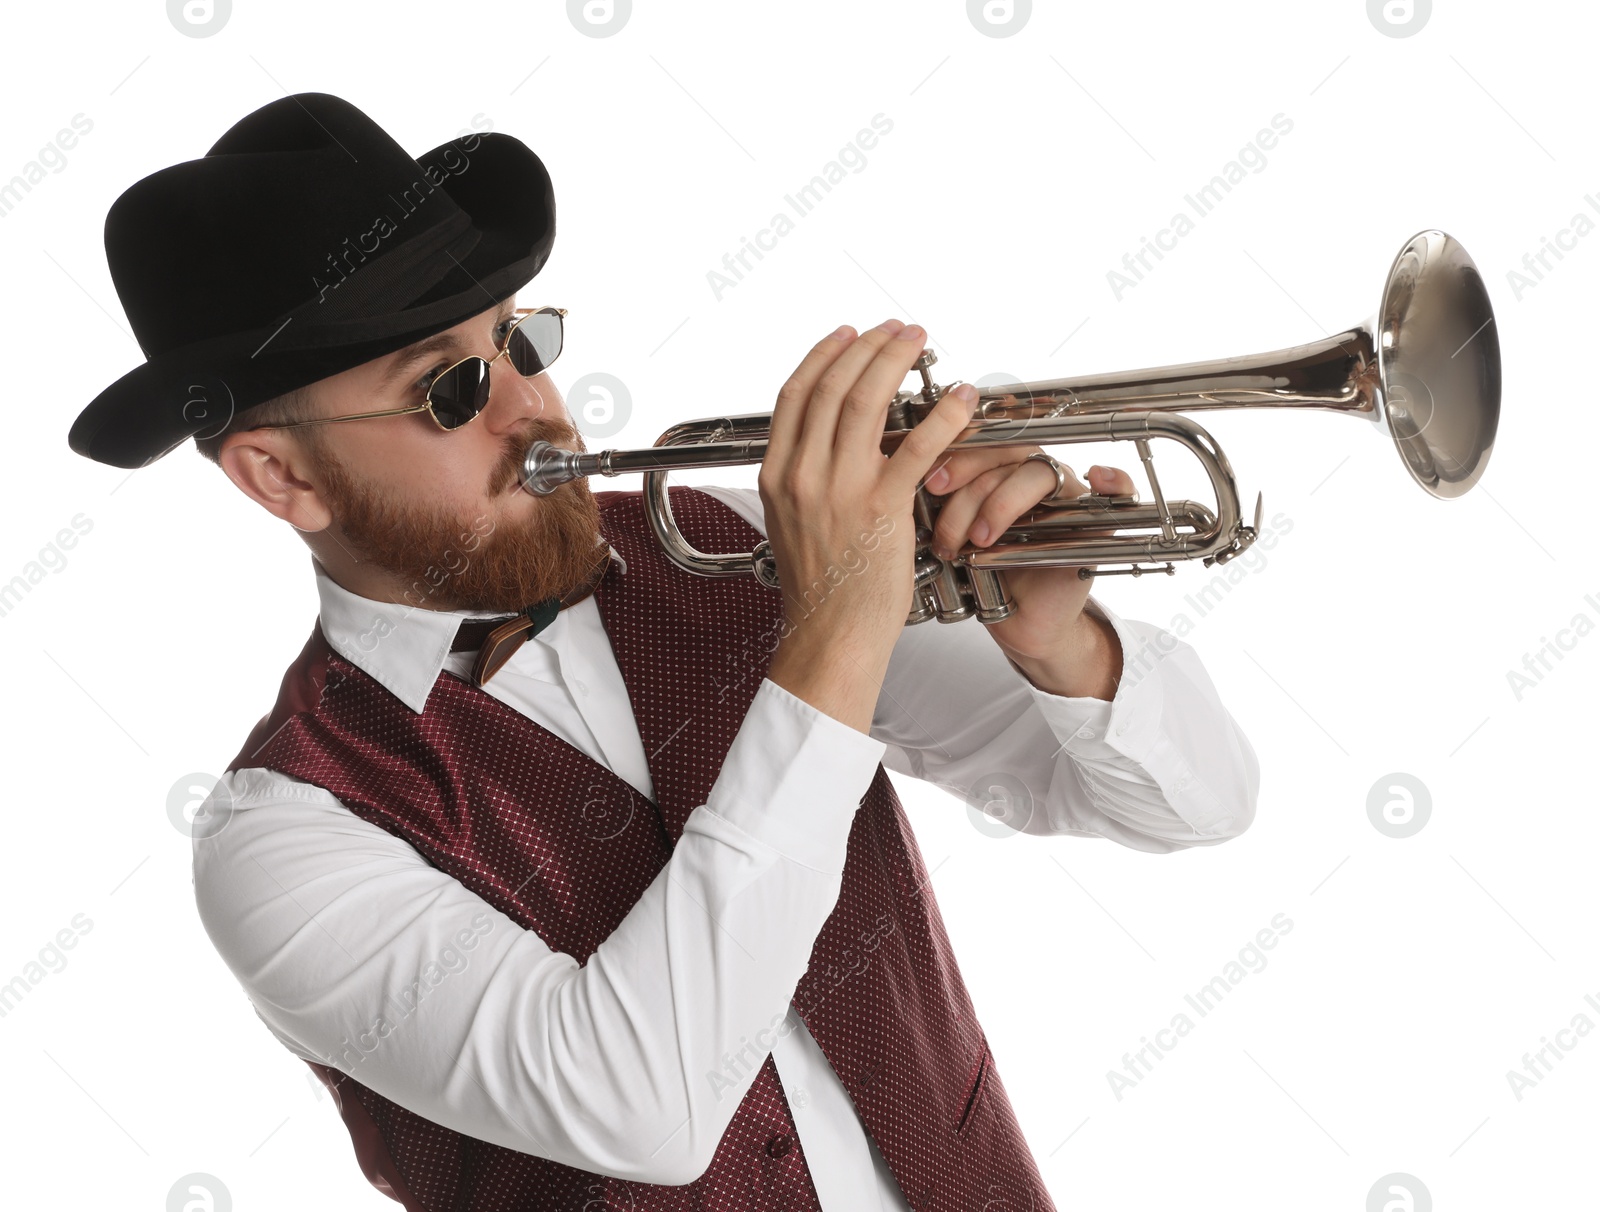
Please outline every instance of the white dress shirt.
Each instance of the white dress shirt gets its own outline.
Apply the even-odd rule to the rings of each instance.
[[[201,811],[228,815],[221,832],[194,841],[194,886],[202,924],[264,1023],[293,1054],[337,1068],[418,1115],[474,1137],[592,1171],[648,1183],[685,1184],[704,1172],[749,1083],[725,1091],[709,1078],[748,1037],[758,1068],[768,1042],[824,1212],[907,1212],[909,1206],[838,1077],[789,1003],[821,928],[837,902],[852,818],[878,765],[968,795],[968,788],[997,771],[1020,778],[1036,798],[1023,832],[1109,838],[1154,853],[1215,843],[1240,834],[1252,819],[1260,779],[1256,757],[1190,646],[1147,623],[1122,620],[1091,596],[1088,607],[1111,622],[1124,650],[1124,673],[1112,700],[1060,697],[1031,686],[977,622],[909,625],[896,642],[868,736],[763,679],[705,803],[691,813],[670,859],[624,919],[581,967],[425,860],[408,842],[353,814],[325,789],[258,767],[224,776]],[[484,690],[586,753],[653,800],[652,778],[624,684],[592,594],[522,646]],[[331,647],[420,713],[441,669],[467,678],[474,654],[448,652],[460,621],[493,613],[435,611],[373,601],[345,591],[314,559],[322,628]],[[704,486],[765,533],[756,490]]]

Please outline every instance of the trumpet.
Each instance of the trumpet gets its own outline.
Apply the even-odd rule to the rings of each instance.
[[[966,545],[946,561],[930,549],[940,498],[919,486],[913,505],[916,534],[913,606],[906,623],[976,617],[985,624],[1008,618],[1016,605],[1002,578],[1007,567],[1078,567],[1080,576],[1174,574],[1176,561],[1201,560],[1207,567],[1237,558],[1260,533],[1262,498],[1257,494],[1253,520],[1245,522],[1231,465],[1218,442],[1184,412],[1268,407],[1318,410],[1362,417],[1387,432],[1411,478],[1434,498],[1451,499],[1467,493],[1483,474],[1495,440],[1501,387],[1499,348],[1488,294],[1478,269],[1458,240],[1432,228],[1408,239],[1389,268],[1377,312],[1367,322],[1310,343],[1259,354],[1123,372],[1005,384],[982,389],[970,422],[945,449],[1130,440],[1137,450],[1152,499],[1086,493],[1070,501],[1041,504],[1023,514],[987,548]],[[665,481],[670,470],[760,463],[765,455],[771,412],[689,420],[667,430],[651,448],[574,453],[540,440],[524,456],[521,486],[538,496],[578,477],[643,473],[645,509],[654,534],[669,559],[690,573],[706,576],[752,575],[768,587],[779,588],[776,561],[766,540],[749,552],[707,553],[693,548],[674,523]],[[925,349],[914,366],[922,387],[897,393],[888,407],[882,450],[887,456],[957,382],[936,386],[929,372],[937,357]],[[1164,497],[1151,451],[1152,440],[1165,439],[1190,450],[1208,476],[1216,506]]]

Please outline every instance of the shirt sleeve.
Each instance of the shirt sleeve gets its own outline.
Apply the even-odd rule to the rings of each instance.
[[[1243,832],[1253,820],[1259,789],[1259,760],[1243,731],[1225,707],[1193,646],[1153,624],[1122,619],[1091,594],[1085,608],[1110,622],[1123,650],[1123,673],[1112,700],[1058,696],[1035,687],[976,622],[906,626],[893,651],[870,731],[886,744],[885,767],[944,787],[979,811],[986,804],[1004,808],[994,818],[1026,834],[1106,837],[1137,851],[1164,852],[1225,841]],[[720,486],[703,488],[730,505],[765,534],[758,491]]]
[[[1151,624],[1121,619],[1091,595],[1085,608],[1109,620],[1123,648],[1123,673],[1112,700],[1057,696],[1034,686],[976,626],[924,624],[908,628],[893,653],[871,732],[889,745],[883,764],[946,788],[976,807],[1002,798],[1013,827],[1034,835],[1070,834],[1105,837],[1136,850],[1163,852],[1224,841],[1244,831],[1253,819],[1259,788],[1259,765],[1252,746],[1223,704],[1193,648]]]
[[[580,966],[427,861],[403,839],[353,814],[325,789],[259,768],[225,775],[203,811],[223,826],[193,843],[194,887],[202,925],[265,1024],[294,1054],[340,1070],[405,1108],[463,1134],[583,1169],[649,1183],[683,1185],[703,1173],[788,1010],[790,999],[839,892],[850,826],[886,746],[764,679],[704,804],[691,813],[669,861],[619,925]]]

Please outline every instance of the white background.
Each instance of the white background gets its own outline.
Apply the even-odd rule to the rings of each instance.
[[[1490,285],[1506,373],[1500,437],[1485,479],[1466,499],[1439,502],[1415,487],[1381,432],[1333,413],[1199,414],[1282,532],[1210,611],[1186,602],[1213,574],[1187,564],[1173,578],[1103,579],[1096,592],[1121,613],[1187,632],[1264,766],[1258,818],[1224,846],[1156,857],[1089,840],[984,837],[956,797],[897,778],[1002,1078],[1061,1208],[1362,1209],[1381,1175],[1413,1174],[1439,1208],[1595,1207],[1597,1031],[1518,1100],[1505,1074],[1596,1001],[1592,690],[1600,639],[1584,635],[1520,701],[1506,675],[1581,614],[1600,622],[1591,466],[1597,431],[1590,361],[1600,237],[1585,236],[1536,285],[1516,291],[1506,275],[1597,200],[1592,8],[1443,2],[1412,37],[1380,34],[1360,0],[1212,5],[1041,4],[1011,37],[980,35],[962,3],[640,4],[612,37],[581,34],[562,4],[340,5],[242,0],[211,37],[181,36],[157,0],[7,9],[0,180],[10,179],[79,112],[94,128],[0,223],[7,378],[0,582],[20,574],[79,513],[93,528],[0,622],[9,802],[0,983],[16,977],[80,913],[93,927],[0,1021],[10,1206],[162,1208],[180,1175],[213,1174],[239,1209],[394,1207],[362,1178],[333,1104],[259,1023],[201,929],[192,900],[189,842],[166,813],[173,786],[216,777],[271,700],[317,609],[306,549],[186,446],[134,474],[73,455],[65,433],[81,406],[141,360],[106,268],[101,227],[112,200],[144,174],[203,154],[231,123],[289,91],[333,91],[364,109],[416,156],[485,121],[534,147],[555,180],[560,230],[550,262],[520,301],[571,308],[557,386],[599,370],[627,385],[633,412],[610,446],[647,446],[674,421],[764,409],[808,346],[842,321],[864,329],[891,315],[928,326],[941,381],[1113,370],[1287,347],[1367,319],[1393,254],[1414,231],[1438,226],[1463,240]],[[1119,302],[1105,276],[1280,112],[1294,127],[1240,185]],[[706,276],[881,112],[893,132],[720,301]],[[1106,1078],[1280,912],[1294,927],[1218,1007],[1119,1100]],[[1433,812],[1420,834],[1395,841],[1368,821],[1368,791],[1396,771],[1423,781]],[[1132,446],[1054,452],[1080,470],[1097,459],[1137,469]],[[1167,479],[1187,491],[1183,453],[1160,447]],[[754,486],[753,466],[719,478]]]

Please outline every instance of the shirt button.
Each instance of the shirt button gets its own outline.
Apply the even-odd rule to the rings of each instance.
[[[1188,777],[1186,776],[1177,781],[1175,785],[1175,790],[1183,790],[1188,786],[1190,781]]]
[[[1127,729],[1127,723],[1125,720],[1118,723],[1115,729],[1116,735],[1122,735]]]
[[[767,1143],[765,1147],[767,1153],[773,1157],[781,1157],[788,1153],[792,1146],[792,1137],[788,1134],[784,1133],[773,1136]]]
[[[588,689],[587,685],[583,681],[575,679],[574,684],[579,691],[583,693],[587,693]]]
[[[1092,739],[1095,734],[1092,728],[1085,726],[1079,729],[1075,734],[1078,738],[1087,739]]]

